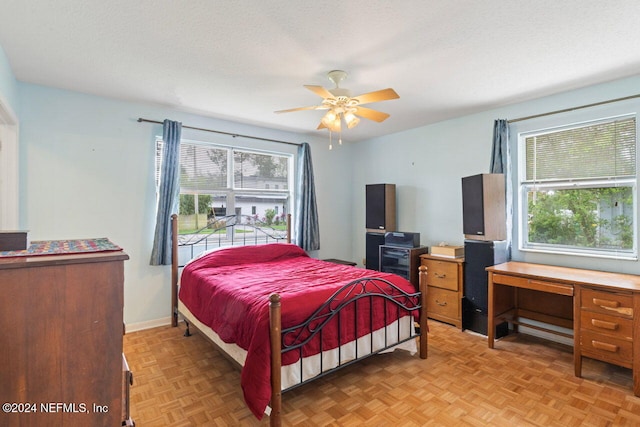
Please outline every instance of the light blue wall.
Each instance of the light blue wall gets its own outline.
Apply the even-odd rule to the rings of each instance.
[[[397,226],[400,231],[421,232],[421,244],[430,246],[443,242],[454,244],[463,244],[462,222],[461,177],[489,172],[494,119],[513,119],[633,95],[640,93],[640,76],[635,77],[564,93],[467,116],[359,143],[354,147],[358,161],[354,165],[353,185],[354,203],[353,211],[354,249],[353,259],[361,259],[364,255],[365,216],[364,186],[371,183],[395,183],[397,187]],[[592,258],[537,254],[514,251],[514,259],[526,261],[640,274],[640,264],[636,261],[621,261]]]
[[[14,113],[17,113],[17,82],[8,60],[2,46],[0,46],[0,98],[4,99]]]
[[[324,133],[310,140],[299,135],[181,113],[170,109],[125,102],[29,84],[20,83],[21,129],[21,226],[30,230],[31,240],[107,237],[120,246],[129,254],[130,260],[125,263],[125,321],[130,324],[168,318],[170,311],[170,268],[149,266],[155,218],[154,147],[155,136],[162,133],[162,125],[136,122],[138,117],[161,121],[166,118],[182,121],[186,125],[266,138],[297,142],[307,141],[311,144],[315,173],[321,232],[321,250],[314,256],[345,258],[351,256],[351,241],[343,236],[351,236],[351,186],[347,185],[350,177],[351,151],[349,146],[328,151]],[[295,152],[296,147],[183,129],[183,138],[197,140],[210,140],[232,145]]]
[[[510,119],[635,94],[640,86],[640,76],[476,114],[358,143],[348,143],[329,152],[325,133],[311,139],[295,134],[182,113],[169,108],[125,102],[23,83],[0,77],[0,93],[20,108],[21,227],[30,229],[32,240],[95,237],[108,237],[124,248],[131,258],[125,265],[125,321],[130,324],[169,318],[169,268],[148,266],[155,216],[154,141],[162,126],[135,122],[138,117],[180,120],[186,125],[296,142],[307,140],[312,146],[320,218],[321,250],[313,255],[322,258],[341,258],[361,262],[364,257],[364,186],[369,183],[393,183],[397,185],[398,227],[401,231],[420,231],[423,245],[433,245],[443,241],[453,244],[463,243],[460,177],[488,172],[493,122],[497,117]],[[638,262],[563,257],[516,253],[517,260],[640,273]],[[288,146],[218,136],[214,134],[184,130],[183,137],[286,151]],[[0,69],[9,67],[0,56]]]

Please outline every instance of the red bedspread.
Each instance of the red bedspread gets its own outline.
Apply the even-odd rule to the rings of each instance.
[[[247,405],[259,420],[262,416],[271,396],[270,375],[269,298],[273,292],[281,295],[282,329],[297,325],[305,320],[340,287],[356,279],[375,276],[388,280],[408,293],[416,292],[414,288],[407,280],[395,275],[331,263],[311,258],[301,249],[295,245],[277,243],[264,245],[227,248],[210,253],[188,264],[183,270],[179,296],[184,305],[203,323],[213,329],[224,342],[237,344],[248,352],[241,376],[241,383]],[[283,365],[294,363],[298,356],[292,353],[283,355]],[[329,349],[323,340],[323,349]],[[396,319],[387,319],[388,324]]]

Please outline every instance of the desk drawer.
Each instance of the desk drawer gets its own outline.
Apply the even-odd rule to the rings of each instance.
[[[455,319],[459,317],[459,312],[461,303],[458,292],[451,291],[438,288],[429,287],[427,295],[427,315],[432,314],[437,314]]]
[[[633,299],[631,294],[616,293],[584,288],[581,293],[581,306],[583,310],[590,310],[595,312],[607,314],[615,316],[623,316],[629,318],[633,318]]]
[[[632,341],[614,338],[605,335],[583,330],[580,334],[580,340],[581,352],[584,356],[600,360],[606,362],[629,368],[632,366],[633,354]]]
[[[493,282],[496,284],[504,284],[509,286],[556,294],[569,296],[573,296],[574,290],[573,285],[558,282],[554,282],[524,277],[506,275],[497,273],[493,273]]]
[[[427,282],[429,286],[431,286],[454,291],[458,291],[458,265],[455,263],[442,261],[423,259],[421,264],[427,267]]]
[[[626,339],[631,340],[633,336],[633,321],[623,317],[582,310],[580,322],[582,329],[587,330],[606,335],[621,339]]]

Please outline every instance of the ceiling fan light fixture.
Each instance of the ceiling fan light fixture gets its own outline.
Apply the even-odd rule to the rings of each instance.
[[[337,117],[336,113],[332,110],[330,110],[322,117],[321,122],[324,126],[330,129],[332,128],[333,124]]]
[[[339,114],[337,114],[336,116],[335,114],[335,118],[327,127],[332,131],[337,132],[341,132],[341,118]]]
[[[325,114],[321,120],[322,125],[332,131],[337,132],[341,132],[341,117],[340,112],[336,112],[336,111],[332,109]]]
[[[360,119],[351,112],[347,112],[343,115],[348,128],[350,129],[356,126],[357,126],[360,121]]]

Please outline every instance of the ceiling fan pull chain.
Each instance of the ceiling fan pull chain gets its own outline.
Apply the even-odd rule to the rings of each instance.
[[[331,130],[329,130],[330,138],[329,146],[329,150],[332,150],[332,134]]]

